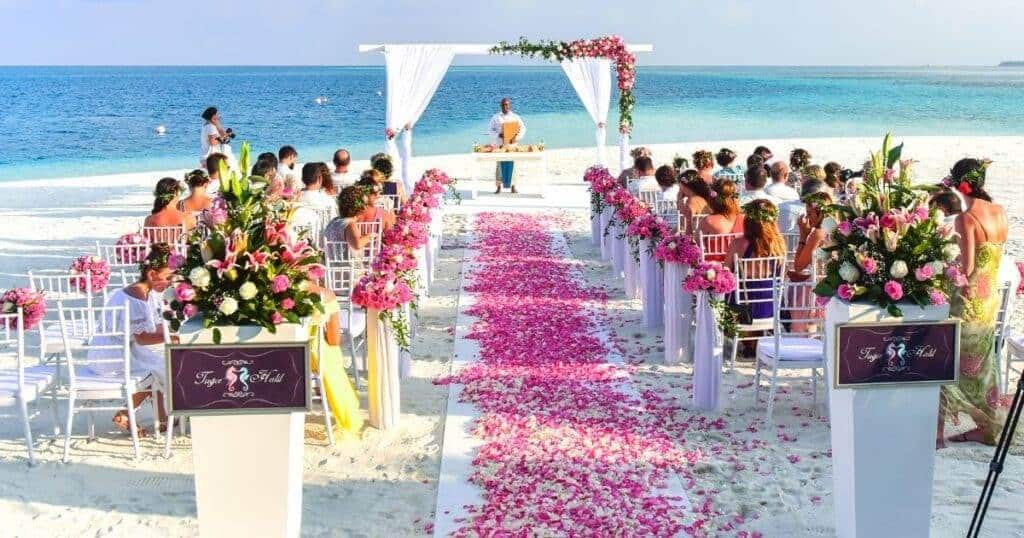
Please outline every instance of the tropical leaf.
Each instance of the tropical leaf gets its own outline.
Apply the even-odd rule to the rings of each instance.
[[[892,148],[886,153],[886,168],[891,168],[898,162],[901,155],[904,144],[900,143],[899,145]]]

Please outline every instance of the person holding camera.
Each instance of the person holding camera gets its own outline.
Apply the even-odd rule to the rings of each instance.
[[[205,169],[206,159],[211,153],[222,153],[227,158],[230,168],[234,168],[234,158],[229,144],[236,134],[230,128],[226,129],[222,126],[218,108],[209,106],[200,116],[205,120],[201,133],[201,144],[200,167]]]

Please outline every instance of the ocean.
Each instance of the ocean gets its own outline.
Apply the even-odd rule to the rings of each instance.
[[[0,67],[0,180],[8,180],[191,168],[198,160],[201,111],[212,104],[221,110],[224,125],[239,134],[236,142],[250,140],[257,152],[274,151],[283,144],[295,145],[302,161],[329,160],[335,148],[346,147],[362,159],[383,148],[384,74],[382,67]],[[786,137],[876,136],[890,130],[899,135],[1024,134],[1024,69],[981,67],[639,67],[633,141],[641,143],[727,139],[758,139]],[[550,148],[592,145],[593,125],[558,66],[452,67],[414,131],[414,154],[466,153],[474,142],[486,142],[486,125],[501,96],[509,96],[527,125],[526,142],[543,142]],[[608,124],[617,124],[617,104],[612,101]],[[156,135],[156,126],[165,125],[167,134]],[[614,128],[609,129],[609,144],[615,144]],[[325,105],[314,102],[319,95],[327,98]]]

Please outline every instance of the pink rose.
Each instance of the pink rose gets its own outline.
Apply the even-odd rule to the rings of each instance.
[[[184,303],[193,301],[196,297],[196,293],[193,287],[189,284],[185,283],[180,283],[175,289],[175,296],[178,301]]]
[[[855,295],[853,286],[847,283],[843,283],[837,288],[837,294],[842,300],[849,301],[853,299]]]
[[[932,289],[929,293],[930,304],[938,306],[943,305],[947,303],[948,299],[944,293],[937,289]]]
[[[862,259],[860,264],[866,274],[871,275],[878,271],[878,262],[874,258],[866,257]]]
[[[195,316],[198,312],[198,307],[194,304],[189,303],[185,305],[182,312],[185,318],[191,318]]]
[[[963,275],[958,266],[954,265],[950,265],[946,270],[946,276],[953,282],[954,286],[958,287],[962,287],[967,286],[968,282],[967,278]]]
[[[278,312],[273,312],[271,315],[271,321],[274,325],[278,325],[284,322],[284,317]]]
[[[884,286],[884,290],[887,295],[894,301],[898,301],[904,296],[904,292],[901,284],[897,281],[893,280],[889,280]]]
[[[295,306],[295,301],[291,298],[286,298],[281,301],[281,305],[282,309],[287,310],[292,310]]]
[[[319,282],[324,278],[325,274],[325,269],[323,265],[315,264],[308,267],[306,271],[307,277],[315,282]]]
[[[934,276],[934,271],[931,265],[926,263],[915,270],[915,278],[919,281],[923,282],[932,279]]]
[[[272,280],[271,285],[271,291],[274,293],[281,293],[289,289],[291,283],[289,278],[285,275],[278,275]]]
[[[896,216],[890,213],[886,213],[888,214],[883,215],[880,222],[881,227],[887,229],[894,229],[898,223],[898,220]]]
[[[183,255],[176,253],[169,255],[168,262],[168,268],[173,271],[175,271],[184,265],[186,259]]]
[[[840,234],[846,237],[850,236],[853,230],[853,226],[851,222],[847,221],[843,221],[837,224],[837,229]]]

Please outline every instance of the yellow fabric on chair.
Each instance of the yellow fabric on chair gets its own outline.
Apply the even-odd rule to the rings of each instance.
[[[359,398],[342,364],[342,352],[340,346],[332,346],[321,336],[319,342],[314,341],[321,332],[314,326],[311,345],[311,369],[320,375],[323,393],[321,396],[327,399],[336,425],[341,430],[358,436],[363,426],[363,419],[359,407]],[[318,318],[317,323],[323,323],[332,316],[341,312],[337,301],[324,301],[325,312]],[[322,357],[318,356],[317,350],[321,351]]]

